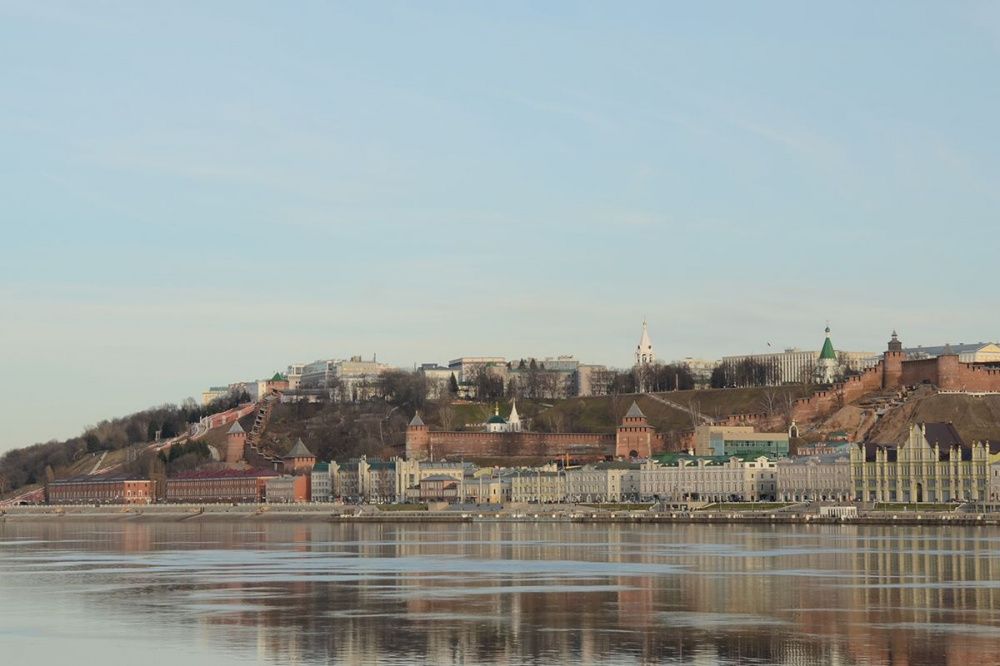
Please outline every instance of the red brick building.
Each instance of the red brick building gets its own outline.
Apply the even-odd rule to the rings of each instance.
[[[166,499],[170,502],[192,502],[196,503],[215,502],[259,503],[265,500],[267,480],[279,476],[276,471],[256,469],[222,469],[220,470],[198,470],[182,473],[166,480]]]
[[[154,500],[154,485],[151,480],[125,475],[107,475],[105,476],[80,476],[49,482],[46,487],[46,499],[49,504],[149,504]]]

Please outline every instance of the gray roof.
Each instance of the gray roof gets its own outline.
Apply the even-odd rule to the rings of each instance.
[[[634,400],[626,414],[624,418],[645,418],[645,416]]]
[[[980,342],[976,343],[962,343],[933,346],[904,348],[902,351],[910,356],[917,357],[934,357],[949,353],[952,354],[958,354],[975,352],[992,343],[990,342]]]
[[[245,433],[245,431],[240,424],[238,420],[233,422],[233,424],[226,434],[238,434]]]
[[[413,417],[409,424],[411,426],[424,426],[425,424],[420,417],[418,412],[416,412]]]
[[[315,457],[304,444],[301,439],[298,439],[296,443],[293,447],[283,458],[296,458]]]

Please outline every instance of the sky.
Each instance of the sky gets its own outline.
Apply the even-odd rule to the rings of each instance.
[[[710,357],[793,346],[819,349],[827,321],[838,349],[880,351],[894,328],[906,345],[997,340],[1000,334],[994,275],[1000,203],[1000,4],[987,2],[703,3],[611,2],[77,2],[0,0],[0,450],[75,435],[100,420],[194,395],[208,386],[267,376],[291,363],[361,354],[404,367],[466,355],[539,356],[573,354],[586,362],[629,365],[645,317],[659,358]]]

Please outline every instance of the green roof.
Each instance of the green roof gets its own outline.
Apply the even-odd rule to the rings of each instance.
[[[288,379],[279,372],[276,372],[274,376],[271,379],[271,381],[283,381]]]
[[[493,415],[486,423],[493,424],[505,424],[508,422],[503,417],[498,415]]]
[[[836,360],[836,356],[829,334],[829,327],[825,330],[827,334],[819,358],[822,359],[827,359]]]

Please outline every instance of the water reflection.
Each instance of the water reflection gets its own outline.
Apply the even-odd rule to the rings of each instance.
[[[18,616],[21,647],[31,649],[33,639],[57,646],[46,621],[58,612],[65,632],[81,621],[91,626],[123,626],[137,644],[187,645],[188,657],[256,662],[425,663],[536,663],[540,662],[866,664],[1000,664],[1000,533],[974,528],[815,526],[668,526],[515,524],[421,525],[263,524],[236,522],[163,524],[9,523],[0,527],[0,621]],[[37,612],[37,624],[23,618],[25,608]]]

